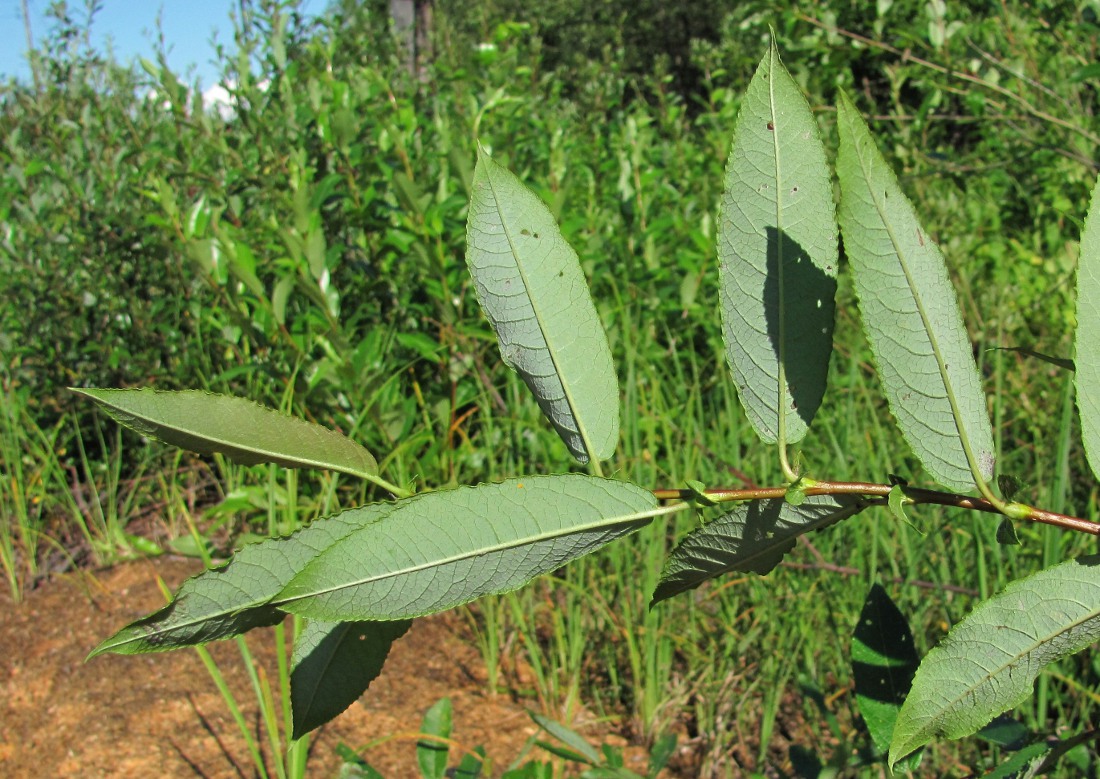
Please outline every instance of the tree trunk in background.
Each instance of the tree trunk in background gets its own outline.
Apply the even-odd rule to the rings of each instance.
[[[395,30],[405,46],[407,54],[407,67],[410,72],[424,77],[426,66],[431,57],[430,27],[432,15],[431,0],[390,0],[390,8]]]
[[[32,31],[28,0],[22,0],[21,6],[26,46],[26,54],[31,72],[35,93],[41,92],[41,87],[39,75],[38,59],[34,49],[34,41]]]

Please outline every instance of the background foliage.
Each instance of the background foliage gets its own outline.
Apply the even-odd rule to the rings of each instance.
[[[248,396],[350,433],[375,453],[388,480],[427,488],[569,467],[567,453],[500,359],[476,305],[461,255],[476,137],[545,198],[583,262],[620,371],[626,414],[615,470],[640,483],[767,484],[779,478],[741,416],[722,363],[713,236],[722,172],[739,100],[773,25],[788,67],[816,106],[833,106],[838,85],[850,90],[951,268],[982,369],[1003,469],[1031,482],[1026,501],[1094,517],[1096,496],[1072,424],[1072,389],[1067,373],[999,347],[1021,346],[1068,358],[1076,241],[1096,167],[1098,7],[1092,2],[984,5],[885,0],[876,9],[844,4],[549,2],[434,3],[430,58],[411,74],[380,3],[342,1],[306,24],[293,3],[263,3],[223,55],[234,110],[213,111],[155,55],[141,67],[125,68],[89,48],[84,24],[65,14],[40,53],[40,87],[11,82],[0,89],[0,561],[14,592],[66,558],[108,560],[156,545],[223,552],[244,533],[280,531],[369,495],[330,476],[275,478],[214,459],[178,463],[160,446],[129,437],[120,457],[110,428],[63,389],[69,385],[196,387]],[[928,509],[910,531],[870,516],[856,535],[813,538],[776,576],[716,584],[671,609],[646,609],[664,554],[683,527],[652,526],[626,544],[517,594],[482,601],[469,616],[498,686],[515,690],[518,657],[536,669],[533,695],[548,712],[567,717],[581,705],[616,716],[626,734],[644,741],[671,727],[684,732],[697,768],[791,766],[803,759],[842,768],[872,758],[843,669],[849,628],[871,583],[881,580],[912,623],[921,652],[967,611],[971,593],[986,596],[1014,577],[1062,559],[1083,542],[1048,530],[1022,529],[1019,550],[997,546],[991,522]],[[897,444],[842,274],[830,387],[806,455],[812,471],[838,478],[922,477]],[[1037,731],[1090,722],[1100,662],[1081,655],[1040,678],[1038,695],[1018,715]],[[947,744],[931,765],[978,764],[977,748]],[[828,146],[835,148],[835,116],[816,111]],[[165,476],[183,464],[183,489]]]

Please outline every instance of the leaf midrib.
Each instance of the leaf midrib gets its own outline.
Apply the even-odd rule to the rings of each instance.
[[[871,161],[858,146],[859,137],[853,133],[853,141],[857,148],[857,158],[866,183],[870,199],[886,230],[891,242],[922,322],[925,333],[929,340],[944,389],[952,413],[952,417],[972,477],[976,483],[983,483],[985,478],[981,476],[969,437],[968,432],[962,422],[962,416],[947,369],[939,343],[910,268],[910,264],[884,208],[877,196],[871,182]]]
[[[608,519],[602,518],[580,525],[574,525],[551,532],[527,536],[436,559],[398,569],[393,569],[374,575],[282,599],[274,599],[265,604],[277,607],[309,598],[313,598],[351,588],[443,567],[465,560],[519,548],[572,535],[577,535],[605,528],[610,529],[617,526],[650,519],[683,510],[681,503]],[[348,535],[337,544],[348,542],[353,537]],[[400,511],[389,516],[396,516]],[[293,584],[293,579],[287,586]]]
[[[1000,664],[993,670],[984,674],[974,683],[965,687],[960,694],[950,700],[947,705],[942,707],[936,715],[928,719],[925,725],[916,731],[917,738],[921,738],[928,730],[929,726],[938,726],[959,704],[963,700],[1003,672],[1011,665],[1029,656],[1043,646],[1051,642],[1059,636],[1070,632],[1074,629],[1092,620],[1100,618],[1100,608],[1094,608],[1085,615],[1042,637],[1034,638],[1026,651],[1014,654],[1008,661]]]
[[[371,479],[373,472],[361,470],[354,467],[311,458],[290,455],[264,447],[245,447],[237,443],[232,443],[215,435],[209,435],[186,428],[176,423],[168,423],[155,419],[144,413],[137,413],[97,395],[78,389],[73,391],[82,394],[122,415],[141,420],[154,426],[154,431],[147,434],[152,437],[161,438],[161,434],[156,430],[164,430],[187,436],[213,446],[218,453],[239,452],[264,457],[267,461],[276,460],[288,461],[301,464],[305,467],[336,471],[367,480]],[[296,417],[282,415],[291,420],[300,421]],[[356,447],[360,446],[350,439],[345,439]],[[328,428],[321,428],[329,432]]]
[[[503,215],[502,206],[495,185],[492,169],[489,169],[487,179],[499,219],[528,300],[535,315],[535,319],[556,375],[562,387],[569,410],[590,460],[596,462],[596,451],[587,428],[579,411],[577,402],[571,386],[562,370],[558,353],[559,346],[548,336],[544,318],[536,296],[532,294],[532,283],[520,260],[520,255],[508,224]]]
[[[771,117],[771,134],[775,172],[776,237],[777,275],[778,352],[777,389],[776,407],[777,411],[777,445],[782,449],[787,444],[787,401],[786,356],[787,351],[785,305],[786,301],[783,228],[783,194],[780,157],[781,149],[779,141],[780,123],[776,111],[775,74],[779,59],[773,38],[769,51],[769,109]],[[781,451],[781,462],[786,462],[785,454]]]

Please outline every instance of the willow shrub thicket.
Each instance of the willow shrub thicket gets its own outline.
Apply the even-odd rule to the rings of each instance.
[[[987,406],[960,309],[941,252],[921,223],[848,95],[837,95],[839,209],[835,209],[826,151],[806,98],[780,62],[774,42],[756,70],[735,123],[717,230],[722,332],[726,356],[745,414],[763,445],[774,447],[784,479],[777,487],[740,490],[709,489],[695,480],[678,490],[659,490],[604,476],[602,466],[619,445],[620,399],[612,354],[577,256],[544,203],[480,146],[471,184],[465,257],[478,301],[498,339],[501,357],[522,379],[584,474],[514,476],[498,483],[413,494],[384,478],[370,452],[333,431],[234,398],[189,391],[81,390],[122,423],[167,442],[248,462],[332,469],[370,481],[397,498],[338,513],[292,535],[245,546],[227,565],[186,581],[168,606],[118,631],[93,652],[142,653],[198,644],[281,622],[288,613],[306,618],[290,678],[296,737],[330,720],[363,693],[410,620],[515,588],[653,523],[694,508],[730,505],[728,510],[685,536],[666,562],[650,608],[729,572],[769,573],[802,536],[870,511],[892,513],[901,522],[910,506],[936,502],[999,515],[1005,544],[1014,541],[1014,523],[1042,522],[1097,536],[1100,525],[1015,501],[1016,482],[998,472]],[[1016,581],[976,606],[918,665],[905,624],[884,630],[896,616],[882,590],[872,590],[857,630],[857,697],[868,726],[892,768],[914,768],[930,741],[971,735],[1026,697],[1043,666],[1085,648],[1100,636],[1100,557],[1086,556],[1067,560]],[[838,234],[843,240],[862,321],[889,407],[909,448],[931,478],[952,492],[915,488],[899,477],[888,484],[835,481],[805,471],[795,445],[807,439],[827,386],[838,268]],[[1093,375],[1100,370],[1100,319],[1094,302],[1100,290],[1100,215],[1086,220],[1077,283],[1076,383],[1083,436],[1093,471],[1100,471],[1100,398]],[[1060,752],[1049,744],[1027,756],[1033,770]],[[858,518],[830,532],[859,533]]]

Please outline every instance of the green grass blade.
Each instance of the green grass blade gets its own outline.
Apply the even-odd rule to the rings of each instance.
[[[286,614],[267,604],[317,552],[364,525],[376,521],[393,510],[394,504],[380,503],[349,511],[318,521],[286,538],[270,539],[245,546],[224,566],[203,572],[183,583],[168,606],[127,626],[96,648],[89,657],[104,653],[133,654],[168,650],[230,637],[257,627],[277,624]]]
[[[977,731],[998,715],[1030,697],[1035,679],[1046,665],[1079,651],[1100,639],[1100,556],[1071,560],[1010,584],[1001,593],[980,604],[950,632],[946,639],[926,656],[916,674],[908,696],[898,716],[889,757],[891,765],[937,737],[961,738]]]
[[[291,695],[293,714],[293,738],[297,739],[334,718],[357,700],[379,674],[393,642],[405,634],[411,625],[410,619],[392,622],[357,622],[331,623],[310,621],[295,640],[292,660]]]
[[[987,482],[994,472],[994,452],[991,428],[979,377],[957,299],[942,254],[920,224],[913,209],[878,150],[862,118],[847,96],[840,92],[838,107],[839,151],[837,169],[842,191],[839,218],[863,321],[891,409],[908,444],[929,473],[939,482],[959,491],[971,491],[978,477]]]
[[[782,64],[773,39],[750,84],[738,116],[725,175],[725,188],[719,216],[718,246],[721,311],[727,359],[746,413],[758,436],[766,443],[801,441],[824,396],[833,333],[838,247],[832,184],[817,123],[802,92]]]
[[[400,619],[432,613],[466,603],[486,594],[508,592],[641,527],[666,509],[659,509],[651,492],[623,482],[574,474],[525,478],[424,494],[395,504],[394,512],[332,544],[296,575],[274,601],[279,608],[310,618],[331,621],[374,619]]]
[[[518,372],[573,455],[582,462],[607,459],[614,453],[619,431],[618,383],[607,339],[596,311],[576,253],[564,239],[548,207],[507,169],[497,164],[479,147],[467,226],[467,263],[476,287],[478,299],[499,340],[503,361]]]
[[[807,496],[801,505],[795,506],[782,499],[755,501],[739,504],[731,511],[688,535],[670,555],[653,596],[651,605],[696,587],[705,581],[730,572],[751,572],[763,575],[771,571],[794,545],[799,535],[826,527],[856,514],[865,506],[856,496]]]
[[[1077,276],[1077,288],[1075,352],[1077,403],[1081,420],[1082,436],[1088,461],[1094,474],[1100,479],[1100,179],[1094,189],[1082,236]]]
[[[377,463],[369,451],[347,437],[319,425],[288,416],[245,399],[194,390],[177,391],[98,389],[73,389],[76,393],[89,397],[105,409],[116,421],[142,434],[188,450],[205,454],[220,453],[241,464],[274,463],[285,467],[331,469],[361,478],[377,475]]]

